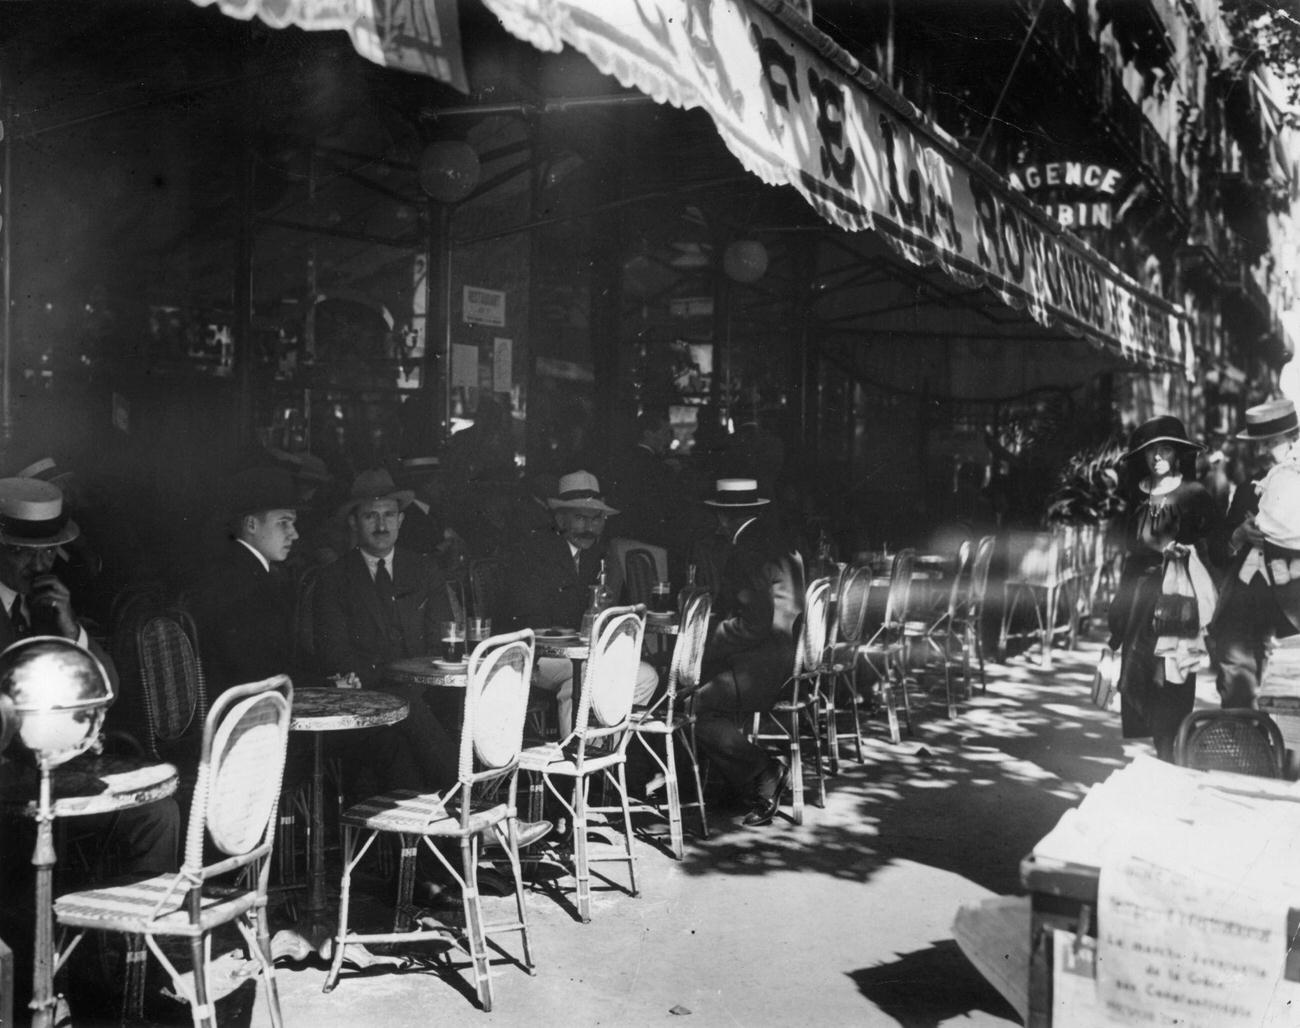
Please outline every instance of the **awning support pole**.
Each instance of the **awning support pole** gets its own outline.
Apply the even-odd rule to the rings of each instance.
[[[984,148],[992,128],[995,123],[1012,81],[1020,63],[1034,34],[1038,20],[1045,5],[1045,0],[1038,0],[1028,29],[986,123],[985,128],[974,151],[975,155],[982,160]]]

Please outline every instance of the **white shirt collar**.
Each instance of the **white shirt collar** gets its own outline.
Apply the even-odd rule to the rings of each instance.
[[[245,547],[251,553],[255,556],[258,561],[269,574],[270,566],[269,562],[263,554],[245,540],[241,539],[235,540]]]
[[[362,558],[372,579],[376,576],[378,560],[383,559],[387,570],[392,576],[395,556],[395,549],[391,551],[383,558],[376,557],[358,548]]]

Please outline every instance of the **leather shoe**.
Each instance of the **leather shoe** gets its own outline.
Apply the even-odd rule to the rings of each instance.
[[[774,762],[776,770],[772,771],[770,766],[764,773],[759,785],[759,796],[750,812],[743,818],[743,824],[750,827],[765,826],[772,822],[780,805],[781,799],[789,783],[790,771],[783,763]],[[775,780],[770,793],[764,787],[764,779],[769,779],[774,776]]]
[[[521,851],[537,843],[551,833],[553,826],[549,820],[541,820],[532,822],[519,820],[516,826],[518,847]],[[486,838],[485,849],[500,849],[501,845],[493,834]]]

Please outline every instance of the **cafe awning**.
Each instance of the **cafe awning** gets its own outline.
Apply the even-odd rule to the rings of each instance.
[[[1059,327],[1135,365],[1195,375],[1189,320],[1180,308],[1145,289],[1066,230],[902,98],[782,0],[737,0],[683,5],[677,0],[612,3],[607,0],[482,0],[512,34],[542,50],[558,53],[567,43],[586,56],[602,72],[664,104],[707,110],[727,147],[750,172],[769,184],[793,186],[829,223],[850,232],[873,230],[910,263],[939,266],[962,287],[986,286],[1011,307],[1027,311],[1039,325]]]

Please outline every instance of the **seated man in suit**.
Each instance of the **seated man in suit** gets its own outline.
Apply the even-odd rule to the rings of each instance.
[[[547,500],[555,525],[534,531],[518,541],[516,550],[508,560],[507,610],[515,627],[561,627],[578,629],[589,605],[591,587],[598,583],[603,566],[609,595],[617,598],[622,588],[622,570],[617,561],[608,555],[606,543],[601,538],[607,518],[620,513],[605,503],[596,476],[583,470],[560,477],[557,495]],[[564,658],[538,657],[533,683],[540,689],[556,694],[561,734],[567,734],[573,727],[573,700],[572,661]],[[646,705],[654,695],[659,676],[651,664],[641,662],[634,699],[636,705]]]
[[[116,697],[120,694],[118,677],[111,658],[86,631],[74,611],[68,587],[51,572],[58,548],[78,538],[78,525],[67,517],[60,490],[49,482],[28,478],[0,478],[0,602],[5,606],[0,618],[0,650],[32,635],[57,636],[76,642],[101,661]],[[124,874],[148,876],[176,871],[179,865],[180,817],[175,798],[168,797],[143,806],[110,814],[77,817],[76,829],[104,835],[106,852],[115,854],[117,868]],[[29,903],[34,891],[28,884],[35,835],[33,823],[25,819],[0,830],[0,880],[6,884],[7,898],[0,916],[21,925],[34,915]],[[30,777],[33,796],[38,784],[30,764],[12,755],[0,758],[0,779]],[[11,942],[31,938],[31,930],[17,928],[4,934]],[[29,952],[20,946],[16,951],[24,964],[29,958]],[[19,983],[31,981],[20,974]]]
[[[412,500],[412,491],[397,488],[387,470],[366,470],[357,475],[342,511],[357,544],[337,561],[322,570],[315,591],[313,621],[317,659],[323,671],[330,674],[356,677],[362,687],[383,689],[406,700],[411,712],[395,727],[405,739],[422,772],[422,788],[443,788],[456,780],[457,745],[430,711],[422,688],[384,681],[384,667],[396,659],[429,656],[438,650],[440,622],[455,619],[447,583],[433,558],[397,545],[406,507]]]
[[[700,686],[695,694],[696,736],[699,746],[732,787],[748,794],[753,805],[743,822],[751,827],[771,823],[789,778],[789,767],[748,738],[736,722],[756,712],[770,710],[793,670],[797,623],[803,607],[803,562],[796,548],[774,518],[762,516],[769,500],[758,495],[758,483],[752,479],[718,479],[713,498],[704,502],[713,510],[729,542],[715,608],[722,615],[705,647]]]

